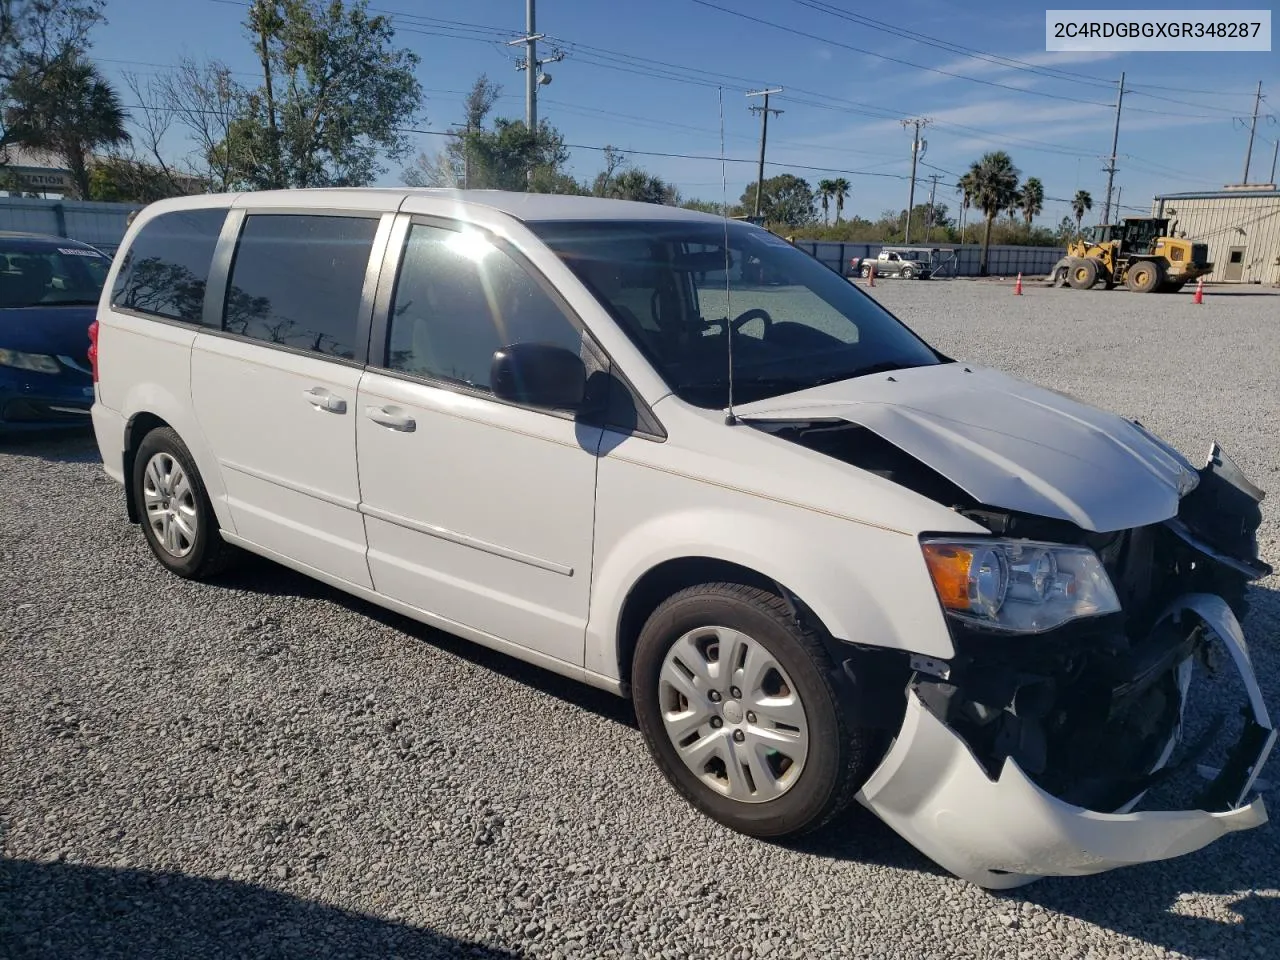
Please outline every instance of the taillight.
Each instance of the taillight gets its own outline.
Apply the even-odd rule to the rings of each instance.
[[[90,346],[87,352],[87,357],[90,362],[92,370],[92,379],[95,384],[99,381],[98,352],[98,344],[99,324],[95,319],[88,328],[88,334],[90,342]]]

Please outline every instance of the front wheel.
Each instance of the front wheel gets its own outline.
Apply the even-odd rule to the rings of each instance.
[[[915,271],[912,267],[908,266],[903,268],[900,274],[901,278],[907,280],[913,279],[915,276]]]
[[[787,602],[770,591],[721,582],[689,588],[669,598],[651,616],[641,632],[632,668],[635,712],[652,756],[669,781],[694,806],[731,829],[757,837],[780,838],[813,831],[847,808],[879,758],[873,733],[851,727],[830,680],[831,662],[818,638],[797,625]]]

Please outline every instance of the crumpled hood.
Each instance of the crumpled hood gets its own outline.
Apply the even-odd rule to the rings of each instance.
[[[843,420],[865,427],[937,471],[984,505],[1066,520],[1090,531],[1109,532],[1163,521],[1177,515],[1179,498],[1196,486],[1197,473],[1179,453],[1130,421],[993,370],[956,362],[866,376],[735,407],[737,418],[750,421]]]

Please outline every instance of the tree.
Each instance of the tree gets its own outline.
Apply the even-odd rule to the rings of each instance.
[[[219,61],[198,62],[184,57],[174,70],[155,75],[145,82],[136,74],[125,74],[125,80],[134,101],[140,105],[135,140],[149,156],[148,160],[168,176],[176,188],[193,179],[203,181],[216,193],[231,190],[238,178],[238,169],[233,161],[236,151],[230,134],[248,108],[248,91],[235,81],[229,66]],[[183,129],[192,149],[179,167],[169,160],[164,145],[169,132],[174,125]]]
[[[89,199],[109,202],[150,203],[166,198],[204,192],[209,188],[207,182],[176,174],[172,171],[130,156],[113,155],[95,159],[91,166]]]
[[[763,180],[761,192],[761,214],[766,221],[789,227],[805,226],[815,220],[814,195],[811,185],[805,180],[788,173]],[[743,194],[740,203],[744,208],[754,209],[757,184],[752,183]]]
[[[398,160],[408,152],[409,143],[401,128],[414,120],[421,102],[421,87],[413,73],[420,59],[410,50],[393,48],[394,31],[389,17],[368,15],[366,0],[328,0],[253,0],[246,22],[262,74],[262,84],[246,94],[244,106],[213,153],[230,165],[232,185],[251,189],[364,185],[385,171],[378,161],[380,153]]]
[[[0,165],[9,162],[8,147],[15,142],[11,123],[35,106],[30,99],[38,94],[43,79],[66,62],[82,59],[89,47],[88,34],[93,27],[102,21],[103,0],[0,0]]]
[[[63,56],[74,53],[83,55],[89,47],[88,36],[90,30],[104,19],[102,12],[105,0],[0,0],[0,85],[7,85],[25,68],[44,66]]]
[[[471,180],[471,161],[467,138],[471,133],[483,131],[485,121],[501,94],[502,86],[489,80],[483,72],[474,82],[463,102],[465,124],[462,129],[453,131],[454,136],[445,147],[432,156],[422,151],[412,165],[401,172],[404,184],[413,187],[470,187],[475,185]]]
[[[610,196],[609,192],[616,173],[626,168],[628,164],[625,154],[617,148],[611,145],[606,145],[603,150],[604,168],[596,177],[592,184],[591,192],[593,196],[601,197]]]
[[[833,179],[823,179],[818,182],[817,191],[820,201],[822,209],[822,219],[824,224],[828,222],[830,202],[835,192],[835,184]]]
[[[1076,225],[1076,234],[1079,235],[1081,231],[1081,224],[1085,213],[1091,210],[1093,201],[1091,195],[1086,190],[1078,190],[1075,195],[1072,202],[1072,209]]]
[[[1024,183],[1021,192],[1021,211],[1025,218],[1027,226],[1031,226],[1034,218],[1043,212],[1044,190],[1041,180],[1035,177],[1030,177]]]
[[[618,173],[600,192],[593,190],[594,195],[649,203],[674,205],[678,200],[678,194],[675,188],[658,177],[645,171],[633,168]],[[597,188],[601,179],[602,174],[597,177]]]
[[[520,191],[533,189],[537,192],[569,192],[561,168],[569,161],[562,134],[545,121],[540,123],[536,132],[531,132],[522,121],[497,119],[492,131],[476,130],[464,135],[466,148],[471,159],[471,187]],[[582,192],[574,183],[575,192]]]
[[[968,187],[972,192],[972,202],[984,215],[986,222],[979,271],[980,275],[986,276],[992,227],[996,217],[1009,208],[1018,190],[1019,172],[1006,151],[994,151],[986,154],[979,160],[974,162],[966,175]]]
[[[851,184],[845,177],[838,177],[831,181],[833,195],[835,202],[836,217],[835,220],[836,224],[840,224],[844,204],[851,191]]]
[[[677,205],[685,209],[721,216],[726,214],[725,204],[717,202],[707,201],[699,199],[689,199],[680,201]]]
[[[96,66],[74,49],[69,48],[41,69],[29,65],[21,68],[8,86],[9,106],[6,133],[11,142],[46,151],[60,158],[70,173],[76,198],[88,199],[90,195],[90,164],[94,150],[126,143],[131,139],[125,128],[127,116],[118,95]]]

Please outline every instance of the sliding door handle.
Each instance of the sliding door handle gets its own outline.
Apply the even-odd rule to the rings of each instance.
[[[315,407],[319,410],[340,414],[346,413],[347,404],[345,400],[333,394],[325,388],[318,386],[303,392],[304,397]]]
[[[366,416],[372,421],[388,428],[404,432],[413,432],[416,428],[416,420],[398,407],[379,407],[371,406],[366,408]]]

